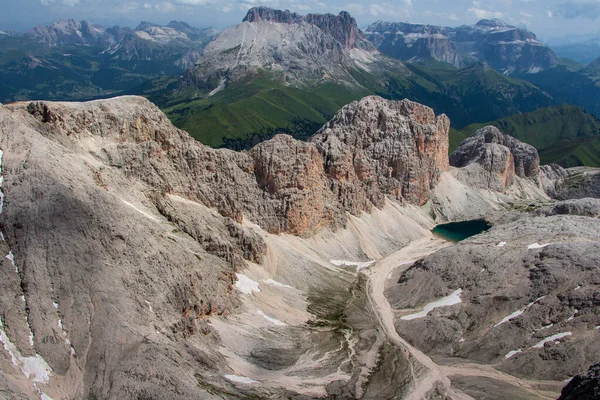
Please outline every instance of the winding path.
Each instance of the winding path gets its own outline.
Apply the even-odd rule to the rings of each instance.
[[[384,293],[387,280],[390,274],[395,271],[401,273],[408,269],[414,262],[452,244],[431,235],[411,243],[402,249],[380,260],[363,272],[368,279],[367,288],[368,297],[374,312],[388,339],[404,351],[409,359],[413,385],[407,399],[421,400],[426,398],[426,394],[434,388],[437,382],[441,382],[448,390],[453,399],[473,399],[466,394],[451,387],[449,376],[470,376],[488,378],[498,380],[523,389],[542,398],[555,398],[555,393],[538,389],[551,382],[520,379],[511,375],[498,371],[491,365],[460,363],[450,366],[440,366],[425,354],[411,345],[396,332],[395,325],[395,315]],[[422,367],[419,372],[415,373],[415,361],[419,363]]]

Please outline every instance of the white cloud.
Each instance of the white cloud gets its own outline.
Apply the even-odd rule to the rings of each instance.
[[[128,14],[132,12],[137,10],[139,8],[139,4],[135,2],[126,2],[128,3],[120,4],[114,8],[115,11],[122,14]]]
[[[144,3],[142,7],[146,10],[152,9],[152,5],[149,3]]]
[[[49,6],[53,4],[57,4],[72,7],[80,3],[80,0],[40,0],[40,3],[44,6]]]
[[[453,21],[458,21],[458,18],[456,14],[454,13],[436,13],[437,16]]]
[[[502,12],[489,10],[474,7],[470,7],[467,11],[472,14],[476,16],[479,19],[484,19],[501,18],[505,15]]]
[[[168,13],[176,11],[177,7],[173,4],[169,2],[161,2],[163,3],[156,4],[155,7],[156,10],[162,13]]]
[[[522,11],[521,10],[520,15],[527,18],[531,18],[532,16],[532,14]]]

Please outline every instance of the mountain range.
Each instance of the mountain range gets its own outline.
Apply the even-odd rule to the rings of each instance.
[[[281,134],[242,152],[207,147],[172,125],[164,114],[144,97],[122,96],[82,103],[37,101],[0,105],[1,188],[0,297],[0,396],[9,398],[138,400],[143,399],[378,399],[557,398],[569,378],[584,373],[599,359],[600,219],[600,170],[541,165],[536,149],[490,126],[477,130],[448,155],[450,120],[426,106],[408,100],[392,101],[372,95],[344,106],[306,142]],[[491,229],[456,244],[431,233],[437,224],[484,219]],[[575,396],[595,379],[579,376],[564,391]]]
[[[161,78],[142,86],[142,92],[167,112],[176,125],[187,130],[200,141],[213,145],[243,148],[281,131],[304,138],[329,119],[343,104],[372,93],[394,99],[409,98],[428,103],[438,112],[446,112],[459,127],[475,122],[481,122],[550,105],[553,99],[530,83],[507,77],[481,62],[461,69],[445,64],[423,66],[408,64],[381,54],[358,28],[354,19],[347,13],[303,16],[293,13],[258,7],[250,10],[242,23],[226,30],[207,46],[197,65],[180,78]]]
[[[470,124],[480,124],[561,104],[582,106],[593,115],[600,115],[599,69],[594,62],[586,67],[567,64],[537,40],[535,34],[497,20],[481,20],[476,25],[453,28],[419,24],[376,22],[363,33],[349,14],[300,14],[263,7],[250,9],[242,22],[218,34],[212,29],[196,29],[182,22],[172,22],[165,26],[143,22],[136,28],[106,28],[83,21],[62,20],[47,27],[38,26],[24,35],[4,34],[0,39],[0,101],[32,98],[73,99],[102,97],[114,94],[142,94],[160,106],[178,127],[185,129],[197,139],[212,146],[246,149],[283,131],[303,140],[308,138],[333,116],[343,104],[374,94],[390,99],[408,98],[430,105],[435,111],[450,116],[455,133]],[[595,166],[596,156],[582,157],[573,154],[583,147],[582,139],[570,138],[577,141],[564,146],[570,153],[559,152],[558,162],[570,166],[574,162]],[[544,125],[534,125],[531,129],[542,130]]]
[[[432,59],[448,63],[457,67],[463,67],[482,60],[493,68],[507,75],[517,72],[534,73],[554,67],[561,62],[553,51],[538,41],[535,34],[529,31],[512,26],[498,19],[484,19],[472,26],[462,26],[455,28],[418,24],[378,22],[371,24],[366,30],[366,36],[384,54],[406,61],[425,61]]]
[[[196,29],[185,23],[174,21],[164,26],[144,22],[134,29],[118,27],[106,28],[86,21],[60,20],[49,26],[37,26],[23,35],[0,35],[0,101],[12,101],[22,99],[40,98],[65,100],[98,97],[122,92],[158,76],[179,74],[192,67],[201,54],[203,48],[218,32],[213,29]]]

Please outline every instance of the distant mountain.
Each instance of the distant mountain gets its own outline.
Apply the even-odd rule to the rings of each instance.
[[[511,74],[515,71],[533,73],[559,65],[559,60],[555,53],[536,39],[536,35],[532,32],[509,25],[497,19],[485,19],[472,26],[462,26],[455,28],[420,24],[377,22],[369,26],[366,31],[366,36],[383,53],[395,58],[406,61],[424,61],[430,58],[451,64],[457,67],[463,67],[478,61],[484,61],[493,68],[505,74]]]
[[[450,151],[457,147],[461,141],[483,127],[489,125],[495,126],[503,132],[533,146],[538,149],[542,164],[554,163],[566,167],[584,166],[595,167],[600,167],[600,120],[587,112],[581,107],[562,105],[556,107],[539,109],[533,112],[511,116],[490,122],[469,125],[461,130],[451,132],[450,139]]]
[[[588,64],[598,57],[600,57],[600,33],[594,33],[596,34],[573,35],[562,38],[556,38],[548,40],[547,45],[560,57],[572,59],[582,64]]]
[[[0,102],[35,98],[69,100],[90,98],[115,94],[135,87],[148,80],[159,76],[179,74],[194,65],[205,45],[218,34],[214,29],[197,29],[185,23],[174,21],[164,26],[143,22],[135,29],[117,27],[106,28],[86,21],[75,21],[71,19],[58,21],[48,26],[39,25],[22,35],[0,35]]]
[[[355,21],[348,13],[303,15],[261,7],[251,9],[241,23],[226,30],[207,47],[195,66],[181,78],[160,78],[141,86],[140,91],[165,110],[175,124],[208,145],[246,148],[279,132],[287,132],[299,138],[309,137],[344,104],[370,94],[375,94],[392,99],[409,99],[426,103],[440,113],[447,113],[456,127],[536,109],[553,104],[552,99],[533,85],[504,76],[482,63],[460,70],[447,65],[431,66],[409,65],[381,54],[358,28]]]

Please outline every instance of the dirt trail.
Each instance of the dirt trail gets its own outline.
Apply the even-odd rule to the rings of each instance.
[[[390,273],[398,268],[401,271],[408,268],[415,261],[449,245],[449,243],[445,241],[428,236],[413,242],[397,252],[379,261],[373,266],[364,272],[368,279],[368,295],[375,313],[389,340],[407,352],[419,363],[425,367],[427,371],[421,377],[414,374],[414,366],[411,362],[411,369],[414,385],[408,397],[410,399],[420,400],[426,398],[426,394],[439,382],[443,383],[445,387],[450,388],[451,384],[449,378],[443,373],[441,368],[422,352],[412,346],[397,334],[395,327],[395,319],[393,311],[384,294],[385,284]],[[451,390],[452,399],[471,399],[471,397]]]
[[[399,336],[395,328],[395,315],[384,293],[386,283],[389,276],[393,271],[402,273],[412,265],[415,261],[452,244],[444,240],[430,236],[413,242],[401,250],[382,259],[362,272],[368,277],[368,296],[374,311],[389,340],[411,356],[426,369],[426,373],[416,374],[414,370],[415,365],[411,362],[411,372],[413,376],[413,386],[407,399],[420,400],[426,398],[426,394],[439,382],[449,389],[453,399],[472,399],[471,397],[451,387],[449,376],[469,376],[495,379],[523,389],[530,393],[545,399],[554,398],[556,393],[542,390],[538,388],[551,386],[557,382],[529,381],[498,371],[491,365],[461,363],[450,366],[440,366],[424,353],[410,345],[406,340]]]

